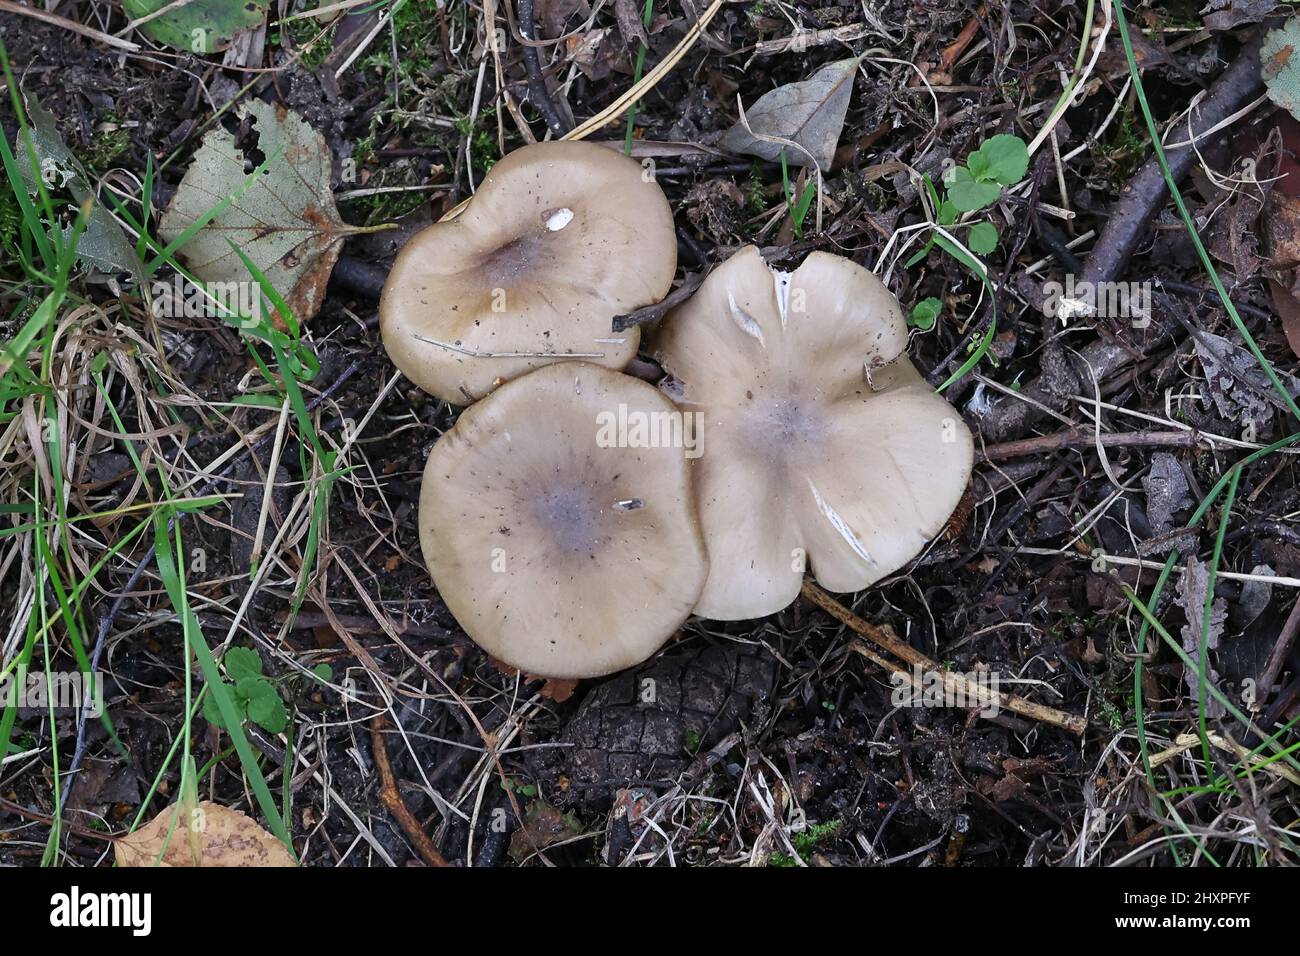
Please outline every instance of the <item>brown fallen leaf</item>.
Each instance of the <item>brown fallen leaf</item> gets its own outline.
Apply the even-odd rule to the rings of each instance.
[[[509,853],[514,862],[522,862],[536,853],[563,841],[579,835],[583,832],[582,826],[572,814],[562,812],[539,799],[532,802],[525,813],[520,826],[511,836]]]
[[[540,691],[541,696],[557,703],[563,703],[570,699],[578,686],[579,681],[575,679],[548,678]]]
[[[271,160],[265,172],[248,184],[245,169],[250,160],[230,133],[217,125],[204,138],[159,226],[164,240],[172,243],[228,196],[237,197],[225,210],[197,231],[179,249],[180,258],[200,280],[213,286],[253,281],[234,246],[243,251],[284,298],[299,323],[307,323],[321,307],[327,282],[346,236],[363,230],[342,223],[331,190],[332,158],[324,139],[295,112],[254,99],[240,109],[240,118],[251,118],[258,136],[257,150]]]
[[[147,824],[134,832],[116,840],[114,844],[117,865],[124,867],[186,867],[195,866],[218,867],[293,867],[297,865],[282,843],[245,814],[209,801],[202,801],[188,814],[183,806],[174,805],[165,809]]]

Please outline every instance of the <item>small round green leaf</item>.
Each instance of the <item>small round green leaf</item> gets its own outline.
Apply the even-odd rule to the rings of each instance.
[[[942,309],[942,301],[935,297],[929,297],[917,302],[913,308],[909,320],[909,324],[922,331],[928,331],[932,329]]]
[[[991,253],[996,247],[999,237],[996,227],[990,222],[985,221],[978,223],[971,227],[968,235],[967,244],[970,250],[976,254],[983,255]]]

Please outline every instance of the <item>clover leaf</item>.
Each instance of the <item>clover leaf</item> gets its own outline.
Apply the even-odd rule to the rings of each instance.
[[[968,157],[968,167],[979,181],[994,181],[1004,186],[1014,185],[1024,177],[1028,168],[1029,156],[1026,144],[1019,137],[1009,134],[999,134],[990,138]]]
[[[980,255],[985,255],[992,252],[996,247],[998,239],[998,232],[993,223],[987,221],[978,223],[971,227],[967,239],[967,244],[971,251]]]
[[[271,733],[282,733],[288,725],[288,714],[273,682],[263,674],[261,658],[254,649],[242,647],[232,647],[227,652],[223,661],[229,681],[221,681],[222,686],[241,715]],[[219,728],[229,730],[216,702],[216,693],[211,688],[204,698],[202,712],[206,721]]]
[[[933,328],[938,316],[942,310],[942,302],[938,298],[930,297],[917,302],[913,308],[908,323],[921,331],[928,331]]]

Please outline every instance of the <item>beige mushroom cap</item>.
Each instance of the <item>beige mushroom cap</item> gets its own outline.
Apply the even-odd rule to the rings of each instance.
[[[501,386],[491,397],[468,408],[436,443],[425,467],[418,518],[424,557],[443,600],[469,636],[498,659],[533,675],[564,678],[600,676],[637,664],[652,655],[688,617],[702,590],[708,565],[695,509],[685,449],[660,441],[638,423],[671,421],[678,411],[658,389],[634,378],[584,362],[555,363]]]
[[[658,302],[669,291],[676,266],[676,238],[670,207],[661,189],[637,162],[609,148],[583,142],[547,142],[526,146],[507,155],[491,169],[465,210],[453,220],[432,225],[412,237],[401,250],[385,284],[379,310],[383,341],[392,360],[406,376],[430,394],[462,406],[486,395],[500,383],[557,360],[575,358],[621,370],[637,354],[639,329],[611,332],[612,317]]]
[[[710,573],[695,613],[718,620],[749,619],[775,613],[797,598],[806,565],[822,586],[840,592],[860,590],[903,566],[941,529],[964,493],[973,466],[973,441],[958,412],[928,386],[903,354],[908,332],[897,300],[873,274],[845,258],[813,252],[793,274],[774,273],[751,245],[715,269],[689,301],[668,313],[654,341],[654,352],[676,381],[682,410],[702,412],[702,455],[693,462],[700,517],[710,558]]]

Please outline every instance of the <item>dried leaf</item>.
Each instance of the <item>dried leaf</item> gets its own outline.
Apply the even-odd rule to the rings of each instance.
[[[1274,586],[1267,581],[1252,579],[1243,582],[1238,599],[1230,611],[1230,621],[1233,627],[1240,631],[1244,630],[1257,620],[1271,602]],[[1257,564],[1251,570],[1250,574],[1256,578],[1276,577],[1276,573],[1272,567],[1266,564]]]
[[[635,49],[637,44],[649,47],[649,37],[643,23],[641,11],[635,0],[614,0],[616,21],[625,45]]]
[[[852,83],[860,58],[851,58],[830,63],[820,69],[810,79],[780,87],[765,94],[745,111],[749,129],[742,121],[725,134],[719,145],[732,152],[750,154],[768,160],[776,160],[783,149],[782,145],[760,138],[771,137],[793,141],[809,153],[824,172],[829,170],[842,130],[852,91]],[[800,150],[786,149],[787,161],[793,165],[808,166],[808,157]]]
[[[149,38],[172,48],[193,53],[211,53],[224,49],[232,38],[241,31],[264,23],[268,0],[205,0],[183,4],[143,24],[138,28]],[[165,6],[174,6],[170,0],[123,0],[123,6],[130,18],[137,19],[146,16]]]
[[[1216,31],[1227,31],[1243,24],[1259,22],[1279,5],[1278,0],[1211,0],[1201,12],[1205,14],[1203,23],[1206,29]]]
[[[1268,33],[1261,49],[1261,74],[1265,82],[1268,97],[1295,116],[1300,117],[1300,58],[1294,55],[1300,44],[1300,17],[1293,17],[1280,27]]]
[[[1193,661],[1200,662],[1203,631],[1206,647],[1206,684],[1217,684],[1219,676],[1210,665],[1208,651],[1218,648],[1226,617],[1225,602],[1220,598],[1214,599],[1211,609],[1208,629],[1204,628],[1204,605],[1209,584],[1209,568],[1194,556],[1189,556],[1184,573],[1178,585],[1179,602],[1189,623],[1181,628],[1181,638],[1184,649]],[[1194,668],[1184,667],[1185,681],[1195,699],[1199,699],[1199,679]],[[1224,712],[1221,705],[1207,693],[1206,716],[1212,718],[1221,717]]]
[[[1263,217],[1264,231],[1269,257],[1267,265],[1269,274],[1268,283],[1272,299],[1293,353],[1300,357],[1300,301],[1295,294],[1300,288],[1300,200],[1279,190],[1270,190]]]
[[[577,836],[583,832],[582,826],[572,814],[563,813],[541,800],[534,800],[529,806],[518,829],[512,834],[509,852],[512,859],[521,862],[536,853],[564,840]]]
[[[190,813],[174,805],[164,810],[147,824],[134,832],[115,841],[116,865],[124,867],[149,867],[155,865],[169,867],[205,866],[210,867],[292,867],[296,864],[284,845],[245,814],[202,800]]]
[[[245,189],[245,153],[237,147],[234,137],[219,126],[206,135],[159,226],[164,239],[171,243],[226,196],[237,195],[235,201],[180,248],[180,257],[202,281],[214,283],[253,281],[231,243],[243,250],[284,297],[299,322],[308,322],[320,308],[327,282],[347,234],[355,230],[340,220],[331,191],[331,157],[323,138],[296,113],[254,99],[241,108],[240,117],[252,115],[258,135],[257,149],[271,160],[266,171]]]
[[[1206,377],[1206,389],[1219,415],[1227,420],[1238,422],[1262,435],[1273,420],[1275,393],[1271,383],[1252,354],[1223,337],[1199,330],[1195,337],[1195,349]],[[1281,382],[1292,395],[1300,394],[1300,381],[1280,370],[1275,370]]]
[[[35,157],[47,184],[66,189],[80,203],[93,199],[93,207],[77,247],[79,260],[105,273],[129,272],[139,281],[141,275],[139,262],[134,247],[108,209],[95,195],[84,167],[63,141],[54,116],[43,107],[33,94],[25,94],[25,103]],[[36,194],[36,186],[25,139],[20,132],[15,141],[14,152],[29,192]],[[65,230],[65,237],[70,239],[70,230]]]
[[[557,703],[564,703],[572,697],[578,685],[579,681],[575,679],[547,678],[540,691],[541,696]]]
[[[1151,468],[1142,481],[1147,500],[1146,514],[1156,535],[1165,535],[1174,530],[1173,514],[1191,505],[1190,488],[1186,476],[1176,457],[1166,451],[1153,454]]]
[[[570,59],[585,75],[594,80],[599,80],[607,77],[626,59],[615,37],[613,28],[603,28],[570,37],[566,42]]]

